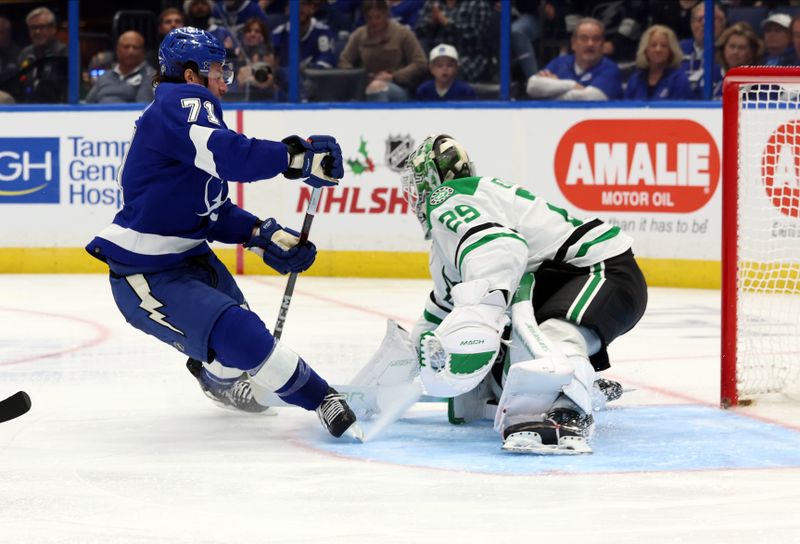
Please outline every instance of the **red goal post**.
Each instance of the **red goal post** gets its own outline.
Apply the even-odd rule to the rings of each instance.
[[[723,82],[722,295],[721,336],[721,406],[726,407],[747,404],[758,398],[797,394],[800,380],[800,67],[742,67],[729,70]]]

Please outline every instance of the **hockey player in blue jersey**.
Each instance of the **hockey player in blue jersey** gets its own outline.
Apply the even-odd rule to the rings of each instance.
[[[261,220],[228,200],[228,180],[247,182],[283,175],[317,187],[335,185],[343,174],[341,149],[332,136],[289,137],[280,142],[248,138],[226,128],[219,100],[234,77],[225,62],[225,49],[216,38],[204,30],[188,27],[171,30],[159,48],[160,75],[156,79],[155,99],[136,121],[134,135],[118,177],[125,203],[112,222],[86,246],[91,255],[108,263],[113,297],[128,323],[189,355],[188,367],[208,396],[219,404],[250,412],[267,410],[257,400],[259,391],[272,391],[286,402],[317,412],[325,428],[337,438],[352,426],[351,433],[356,431],[355,416],[343,398],[298,355],[274,338],[260,318],[249,309],[235,280],[210,249],[208,242],[240,243],[263,252],[263,261],[282,274],[305,271],[315,260],[316,250],[312,243],[299,244],[298,233],[278,224],[275,219]]]

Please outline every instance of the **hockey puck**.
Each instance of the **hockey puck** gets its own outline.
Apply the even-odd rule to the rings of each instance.
[[[24,391],[20,391],[4,400],[0,401],[0,423],[19,417],[29,411],[31,407],[31,400],[28,394]]]

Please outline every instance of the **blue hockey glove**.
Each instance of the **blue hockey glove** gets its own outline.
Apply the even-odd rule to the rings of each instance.
[[[290,179],[296,179],[303,178],[304,182],[314,187],[332,186],[338,184],[339,179],[344,176],[343,160],[340,146],[332,136],[322,135],[314,135],[305,140],[297,136],[290,136],[281,141],[287,145],[290,157],[289,166],[283,174]]]
[[[299,244],[299,233],[291,229],[282,227],[275,219],[269,218],[259,225],[257,231],[244,246],[261,256],[266,264],[281,274],[285,274],[290,272],[297,273],[307,270],[314,262],[316,255],[316,246],[309,241]]]

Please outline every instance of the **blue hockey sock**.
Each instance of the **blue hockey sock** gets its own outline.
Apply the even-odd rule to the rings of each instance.
[[[298,357],[298,361],[297,366],[293,374],[286,384],[279,389],[275,391],[284,401],[304,408],[308,410],[314,410],[320,405],[328,390],[328,383],[315,372],[303,359]]]
[[[253,312],[237,306],[232,306],[223,312],[216,322],[209,336],[209,348],[215,355],[217,360],[225,366],[245,370],[253,369],[262,363],[271,352],[275,343],[275,339],[258,316]]]

